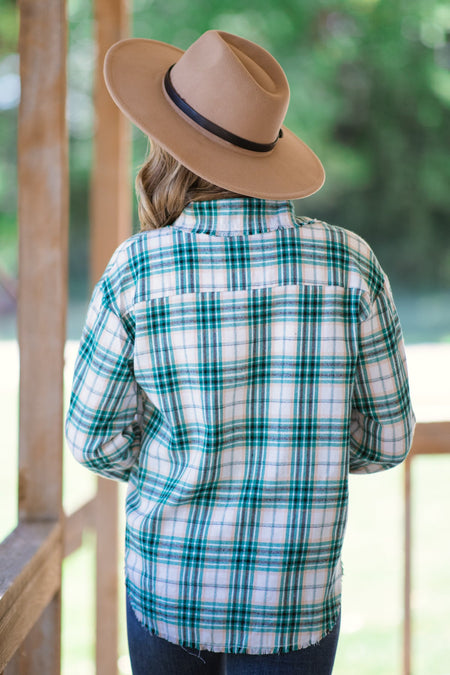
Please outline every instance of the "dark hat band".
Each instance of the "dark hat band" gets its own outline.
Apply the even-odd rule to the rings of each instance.
[[[281,128],[278,136],[272,143],[259,143],[248,140],[230,132],[206,118],[190,106],[177,92],[172,83],[170,73],[175,64],[173,64],[165,74],[164,85],[166,92],[174,104],[193,121],[204,129],[217,136],[239,147],[256,152],[268,152],[274,148],[278,140],[283,134]]]

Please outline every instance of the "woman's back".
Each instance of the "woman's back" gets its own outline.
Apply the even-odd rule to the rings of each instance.
[[[405,458],[413,425],[400,329],[386,278],[368,245],[351,232],[313,220],[295,218],[291,202],[238,198],[191,203],[171,226],[133,236],[118,249],[95,291],[81,345],[67,427],[71,448],[79,460],[103,475],[129,481],[127,500],[127,588],[132,605],[142,623],[170,641],[213,651],[259,653],[295,650],[316,642],[334,626],[340,607],[341,549],[346,520],[348,471],[369,472],[390,468]]]

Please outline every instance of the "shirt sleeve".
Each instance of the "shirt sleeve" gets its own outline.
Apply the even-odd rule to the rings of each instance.
[[[104,291],[104,284],[100,282],[94,292],[89,308],[76,362],[69,409],[66,419],[66,436],[69,447],[76,460],[91,470],[105,477],[123,481],[128,480],[129,473],[139,454],[142,419],[139,388],[134,379],[133,360],[134,343],[117,309],[111,306]]]
[[[405,459],[411,446],[415,420],[411,403],[404,345],[399,320],[388,281],[385,279],[384,286],[373,301],[369,315],[360,325],[359,340],[359,355],[353,395],[350,434],[350,473],[373,473],[394,467]]]

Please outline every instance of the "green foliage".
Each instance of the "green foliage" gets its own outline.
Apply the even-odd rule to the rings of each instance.
[[[19,15],[17,3],[13,0],[0,0],[0,58],[15,51],[17,43],[19,24]]]
[[[162,40],[185,48],[203,32],[213,27],[234,32],[260,43],[276,56],[286,71],[291,87],[291,101],[286,123],[320,155],[327,172],[327,182],[319,193],[298,203],[298,212],[324,219],[356,231],[370,242],[394,283],[405,288],[441,288],[450,287],[450,241],[448,188],[450,176],[448,111],[450,106],[450,49],[446,38],[450,31],[450,9],[442,0],[298,0],[251,0],[243,4],[238,0],[133,0],[132,35]],[[79,278],[87,277],[87,255],[80,255],[87,238],[91,141],[93,125],[92,86],[94,59],[92,3],[88,0],[69,0],[69,114],[71,181],[72,272]],[[0,158],[0,210],[10,212],[15,188],[3,177],[11,176],[13,116],[9,110],[0,120],[0,141],[7,150]],[[17,12],[11,0],[2,0],[0,31],[0,78],[2,64],[1,55],[13,50],[17,34]],[[134,130],[134,169],[143,160],[147,139]]]

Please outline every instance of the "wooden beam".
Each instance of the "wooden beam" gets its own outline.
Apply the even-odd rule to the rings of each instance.
[[[97,499],[94,497],[85,503],[77,510],[68,516],[65,516],[64,523],[64,535],[63,556],[67,557],[82,545],[83,532],[88,528],[96,528],[96,515]]]
[[[420,423],[416,425],[411,453],[412,455],[427,454],[445,454],[450,453],[450,421],[440,422]]]
[[[0,671],[4,668],[19,647],[22,651],[24,659],[35,664],[36,655],[27,653],[26,643],[22,646],[23,641],[59,589],[61,582],[61,566],[62,532],[61,525],[56,522],[39,523],[21,523],[0,545]],[[22,672],[47,672],[47,670],[28,669],[24,668]]]
[[[130,135],[129,125],[108,94],[103,77],[103,62],[107,49],[115,42],[128,36],[128,4],[126,0],[95,0],[97,61],[95,79],[95,99],[96,125],[94,141],[94,160],[91,195],[91,277],[94,284],[100,278],[114,250],[131,232],[131,196],[129,171],[130,167]],[[114,482],[99,478],[97,497],[97,617],[96,661],[97,675],[114,675],[117,671],[118,641],[118,487]]]

